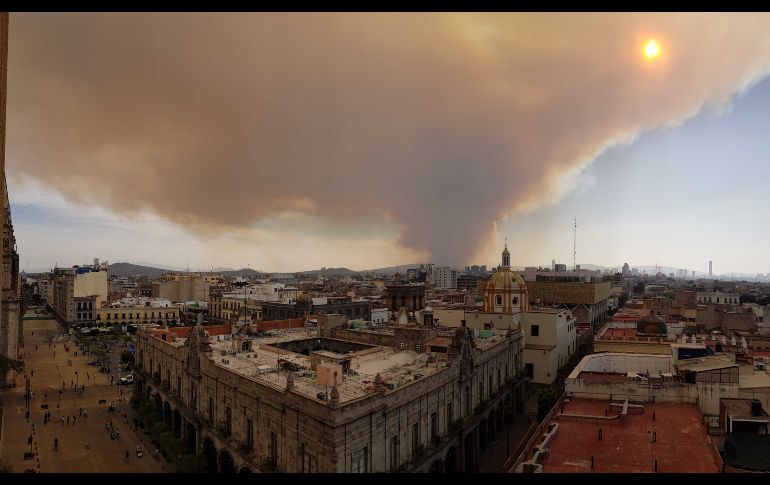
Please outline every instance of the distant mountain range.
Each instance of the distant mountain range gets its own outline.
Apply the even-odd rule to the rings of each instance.
[[[158,265],[152,266],[145,264],[137,264],[125,262],[110,264],[108,268],[108,274],[123,277],[142,275],[150,277],[157,277],[169,272],[184,272],[185,270],[177,267]],[[338,276],[353,275],[364,273],[394,274],[398,272],[405,273],[407,269],[414,268],[419,268],[419,264],[404,265],[360,271],[355,271],[344,267],[336,268],[326,268],[314,270],[293,272],[296,274],[301,274],[321,276]],[[264,273],[261,271],[246,268],[237,270],[232,268],[217,267],[212,270],[216,273],[221,273],[226,276],[254,276]],[[190,268],[192,273],[198,270]],[[201,270],[207,272],[210,270]]]
[[[169,272],[183,272],[186,270],[173,267],[164,266],[158,267],[148,266],[137,264],[123,262],[108,265],[108,275],[114,275],[122,277],[141,275],[152,277],[157,277]],[[252,269],[245,268],[238,270],[230,268],[215,268],[214,272],[223,274],[227,276],[256,276],[262,272]],[[190,272],[197,272],[197,267],[196,269]],[[207,272],[205,269],[201,272]]]
[[[139,275],[143,275],[151,277],[159,277],[170,270],[153,267],[123,262],[124,263],[116,263],[108,265],[108,275],[111,276],[113,275],[121,277],[126,277]]]
[[[139,275],[144,275],[150,277],[157,277],[169,272],[184,272],[185,270],[177,267],[161,265],[150,265],[153,263],[138,264],[122,262],[109,265],[107,274],[125,277]],[[405,274],[408,269],[419,268],[421,264],[407,264],[403,265],[358,271],[356,271],[344,267],[336,268],[326,268],[304,271],[299,271],[292,273],[320,276],[348,276],[360,274],[374,273],[391,275],[397,273]],[[216,267],[213,271],[230,277],[239,276],[243,277],[260,275],[265,272],[248,268],[239,269]],[[583,269],[597,270],[612,269],[608,267],[589,264],[580,264]],[[666,275],[672,272],[677,273],[677,268],[659,265],[658,270]],[[654,273],[655,266],[631,266],[638,268],[640,272],[646,270],[648,274]],[[190,268],[191,272],[196,272],[199,268]],[[523,270],[524,266],[513,268]],[[541,267],[551,267],[549,263]],[[489,267],[489,271],[494,271],[494,267]],[[203,273],[211,270],[202,269]],[[464,268],[456,268],[462,272]],[[741,274],[739,276],[753,276]],[[699,276],[704,274],[698,271]]]

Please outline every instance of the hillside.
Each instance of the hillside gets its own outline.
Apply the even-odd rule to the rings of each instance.
[[[113,275],[124,277],[139,275],[145,275],[151,277],[155,277],[160,276],[169,271],[169,270],[123,262],[121,263],[116,263],[108,265],[108,275],[112,276]]]

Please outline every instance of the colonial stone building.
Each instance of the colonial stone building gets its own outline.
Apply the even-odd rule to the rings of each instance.
[[[21,283],[19,271],[19,259],[11,216],[5,172],[5,138],[6,116],[7,70],[9,14],[3,11],[0,15],[0,169],[1,173],[0,180],[0,200],[3,205],[0,211],[0,221],[3,265],[2,270],[2,294],[0,302],[0,354],[14,359],[18,358],[21,330],[22,315],[23,311],[21,297]],[[0,374],[0,386],[14,385],[16,376],[14,371],[9,371],[7,375]]]
[[[154,401],[176,436],[181,437],[189,449],[202,454],[219,472],[253,472],[262,471],[307,472],[476,471],[479,457],[524,397],[520,370],[523,334],[517,329],[491,331],[483,338],[473,338],[469,328],[421,330],[417,324],[409,338],[409,351],[398,348],[407,336],[392,326],[381,326],[372,332],[392,335],[375,346],[367,336],[356,338],[356,332],[340,332],[346,339],[321,337],[314,328],[276,330],[266,337],[250,336],[243,326],[235,325],[232,335],[207,336],[206,327],[196,326],[186,338],[161,339],[151,330],[139,330],[136,352],[136,374],[143,393]],[[417,347],[418,339],[428,339]]]
[[[409,312],[415,312],[422,309],[426,289],[424,283],[408,283],[404,284],[401,282],[400,275],[396,274],[394,283],[386,286],[386,300],[389,310],[396,313],[401,307],[406,307]]]

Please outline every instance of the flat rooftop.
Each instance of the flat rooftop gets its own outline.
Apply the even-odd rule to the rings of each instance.
[[[544,473],[604,473],[654,472],[654,464],[657,458],[657,472],[680,473],[717,473],[721,471],[721,462],[715,449],[708,443],[709,439],[696,405],[673,403],[645,403],[643,411],[630,408],[625,418],[604,421],[604,416],[610,402],[605,400],[574,399],[564,404],[564,413],[597,416],[602,419],[582,418],[554,418],[549,422],[557,422],[559,427],[551,444],[550,453],[542,464]],[[612,407],[609,416],[617,414],[620,407]],[[602,428],[602,439],[598,440],[598,430]],[[656,441],[652,442],[652,432],[656,433]],[[593,469],[591,465],[592,455],[594,459]],[[652,419],[653,411],[656,416]]]
[[[253,380],[284,391],[289,373],[294,375],[294,392],[319,400],[319,394],[325,395],[327,403],[331,388],[317,382],[317,373],[312,368],[312,355],[330,359],[350,358],[350,369],[338,389],[341,404],[375,393],[374,383],[375,377],[379,373],[383,384],[389,391],[396,390],[413,382],[446,369],[449,363],[440,357],[429,363],[429,354],[395,350],[391,347],[357,343],[336,339],[318,338],[318,330],[314,328],[289,328],[268,331],[262,336],[249,335],[245,338],[252,342],[251,351],[243,351],[237,339],[234,345],[229,333],[210,336],[210,344],[212,349],[211,358],[213,363]],[[484,350],[506,343],[506,331],[495,331],[491,337],[473,339],[477,348]],[[362,333],[393,333],[393,328],[384,326],[356,330]],[[439,336],[432,340],[451,345],[451,338],[442,336],[455,334],[453,329],[445,332],[439,331]],[[186,335],[166,343],[174,347],[181,347],[187,340]],[[351,353],[342,354],[329,347],[332,343],[351,349]],[[308,346],[317,341],[323,341],[326,347]]]
[[[234,351],[230,335],[212,338],[212,359],[214,363],[261,383],[285,390],[289,370],[281,369],[279,363],[292,365],[299,370],[293,372],[295,392],[317,400],[320,393],[329,396],[331,388],[318,383],[316,372],[311,369],[311,356],[282,349],[286,343],[317,338],[317,330],[311,328],[275,330],[272,335],[264,337],[252,337],[253,345],[251,352]],[[396,352],[392,348],[366,345],[376,351],[351,358],[351,371],[346,376],[342,385],[338,386],[341,404],[375,393],[373,382],[376,374],[380,373],[383,383],[391,389],[395,389],[419,379],[445,369],[447,364],[443,360],[428,364],[428,355],[408,351]],[[333,352],[319,351],[332,357],[339,355]]]
[[[724,406],[726,411],[730,414],[733,419],[739,420],[762,421],[770,421],[770,415],[762,409],[760,415],[754,415],[752,412],[751,399],[744,399],[722,398],[720,402]]]

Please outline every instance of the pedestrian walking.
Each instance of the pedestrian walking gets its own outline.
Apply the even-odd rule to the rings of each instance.
[[[34,370],[35,369],[31,370],[31,376],[34,377]]]
[[[61,425],[63,428],[65,420],[64,416],[61,416],[60,421],[61,421]]]
[[[73,426],[74,426],[76,418],[77,417],[73,415],[73,419],[72,422]]]
[[[85,408],[83,411],[83,415],[84,419],[87,418],[87,411]]]
[[[129,450],[127,449],[125,453],[125,462],[128,462],[129,456]]]
[[[58,441],[59,443],[58,437],[55,437],[54,441],[54,445],[55,451],[58,451]]]
[[[66,421],[68,426],[69,426],[70,422],[70,418],[68,414]]]

